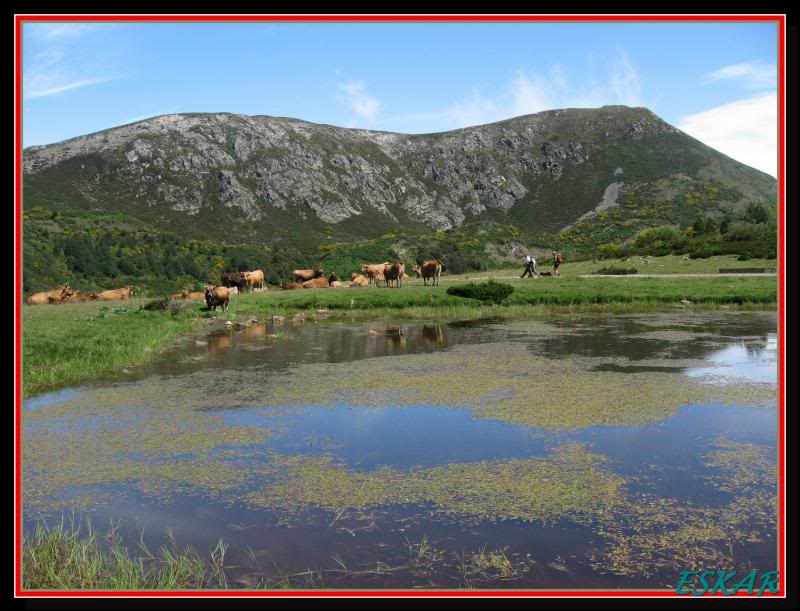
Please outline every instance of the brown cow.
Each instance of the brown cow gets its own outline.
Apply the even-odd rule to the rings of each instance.
[[[119,289],[109,290],[98,293],[97,299],[102,301],[111,300],[125,300],[132,296],[134,287],[130,285]]]
[[[83,293],[77,292],[63,300],[64,303],[78,303],[97,299],[98,294],[93,291],[88,293]]]
[[[190,300],[205,300],[205,291],[196,291],[194,292],[188,292],[187,296],[186,298]]]
[[[391,286],[391,282],[394,281],[396,287],[401,288],[404,272],[404,262],[396,262],[392,264],[386,264],[384,267],[383,273],[385,280],[385,284],[387,287]]]
[[[281,289],[284,290],[293,290],[302,289],[304,288],[303,284],[297,283],[284,283],[282,284],[281,285]]]
[[[385,265],[389,265],[389,261],[379,264],[362,264],[361,269],[369,279],[369,284],[378,284],[384,281],[383,273]]]
[[[183,290],[179,293],[171,295],[171,299],[176,300],[184,299],[188,299],[189,297],[189,292],[185,290]]]
[[[355,272],[351,272],[351,286],[360,286],[365,287],[369,285],[369,280],[364,276]]]
[[[230,272],[226,273],[223,273],[221,279],[221,285],[228,288],[235,287],[237,288],[239,292],[242,292],[246,282],[245,273],[241,272]]]
[[[26,299],[26,303],[29,305],[42,305],[46,304],[59,303],[63,301],[74,294],[75,292],[68,284],[64,284],[62,287],[48,291],[33,294]]]
[[[412,271],[423,277],[425,287],[429,279],[432,279],[433,286],[438,286],[443,264],[439,259],[430,259],[424,261],[421,265],[417,265],[413,267]]]
[[[331,288],[331,283],[338,280],[335,273],[331,273],[328,277],[315,278],[302,283],[303,288]]]
[[[311,270],[313,269],[298,269],[293,271],[293,277],[296,281],[300,282],[304,282],[310,280],[324,276],[323,275],[323,269]]]
[[[255,288],[264,289],[264,276],[263,271],[259,270],[248,272],[244,272],[246,283],[247,288],[248,286],[251,293]]]
[[[205,294],[205,299],[208,309],[215,311],[217,306],[222,306],[223,311],[227,311],[230,297],[230,292],[227,287],[206,287]]]

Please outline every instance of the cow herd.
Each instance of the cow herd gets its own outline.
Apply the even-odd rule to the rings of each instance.
[[[352,272],[350,276],[350,282],[341,282],[334,272],[326,276],[323,269],[298,269],[293,271],[293,282],[281,283],[281,289],[286,290],[317,288],[335,288],[379,286],[401,288],[404,280],[409,277],[405,272],[405,266],[402,261],[386,262],[375,264],[364,263],[360,266],[362,273]],[[265,278],[262,270],[240,272],[230,272],[222,274],[220,286],[206,286],[203,291],[184,291],[171,295],[171,299],[204,300],[210,310],[219,306],[226,310],[231,296],[238,293],[259,291],[265,289]],[[27,305],[34,305],[127,299],[133,295],[133,286],[99,292],[80,293],[66,284],[53,290],[33,294],[26,299]],[[426,287],[430,279],[433,286],[438,286],[441,273],[445,266],[439,259],[430,259],[412,268],[412,272],[423,279]]]
[[[134,287],[130,285],[117,289],[103,291],[99,292],[93,291],[86,293],[81,293],[71,288],[69,284],[65,284],[59,288],[33,294],[26,299],[27,305],[38,305],[68,303],[77,303],[87,301],[101,301],[124,300],[129,298],[133,295]]]

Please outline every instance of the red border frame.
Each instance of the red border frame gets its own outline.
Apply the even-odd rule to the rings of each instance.
[[[15,15],[15,307],[15,580],[15,597],[89,597],[94,598],[143,597],[346,597],[582,597],[688,598],[669,590],[522,590],[480,591],[358,590],[239,591],[39,591],[22,589],[21,562],[22,525],[21,520],[21,425],[22,394],[21,373],[21,324],[22,274],[21,246],[22,230],[22,22],[52,21],[79,22],[117,21],[152,22],[394,22],[698,22],[775,22],[778,26],[778,319],[778,419],[779,423],[778,440],[778,548],[779,592],[771,597],[785,597],[785,492],[785,241],[784,237],[785,223],[785,15],[547,15]],[[735,597],[755,597],[742,593]]]

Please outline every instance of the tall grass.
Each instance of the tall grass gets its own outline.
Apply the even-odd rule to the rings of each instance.
[[[180,548],[171,535],[169,545],[163,545],[154,553],[140,542],[140,557],[132,557],[122,544],[115,526],[101,535],[92,529],[91,522],[76,524],[74,520],[69,525],[63,521],[51,529],[39,523],[33,533],[25,537],[23,543],[22,572],[23,590],[168,590],[218,588],[229,587],[224,571],[226,547],[221,540],[206,561],[192,547]]]

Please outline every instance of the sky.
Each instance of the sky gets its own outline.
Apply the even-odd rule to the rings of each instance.
[[[24,23],[23,28],[23,146],[46,144],[155,116],[183,112],[221,112],[289,117],[339,126],[411,133],[430,133],[481,124],[555,108],[598,107],[608,104],[643,106],[695,138],[744,163],[777,177],[777,24],[769,23],[130,23]]]

